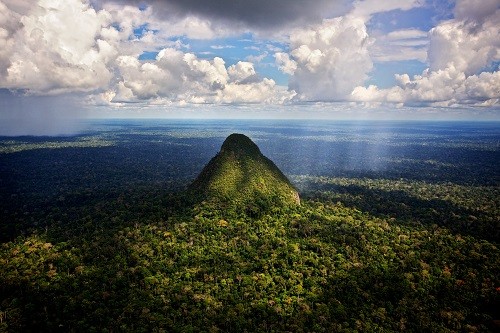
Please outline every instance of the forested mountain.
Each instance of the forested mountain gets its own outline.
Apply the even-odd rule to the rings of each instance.
[[[198,196],[209,201],[213,205],[234,210],[245,210],[250,214],[258,214],[274,205],[293,205],[300,204],[299,194],[286,177],[273,162],[263,155],[257,145],[244,135],[234,133],[226,138],[219,153],[206,165],[189,189],[191,196]]]

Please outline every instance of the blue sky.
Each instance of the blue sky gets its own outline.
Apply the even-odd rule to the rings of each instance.
[[[403,117],[406,111],[409,118],[439,115],[443,118],[499,119],[500,79],[500,12],[498,0],[313,0],[257,0],[252,2],[181,0],[118,1],[112,0],[0,0],[0,46],[0,89],[1,93],[0,118],[16,126],[39,109],[48,119],[90,117],[127,117],[131,116],[186,117],[202,114],[232,117],[231,110],[246,110],[249,118],[262,115],[267,108],[270,118],[277,109],[302,110],[297,114],[312,117],[344,118],[350,116],[375,118],[379,115]]]

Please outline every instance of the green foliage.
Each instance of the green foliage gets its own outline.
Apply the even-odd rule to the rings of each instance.
[[[182,188],[194,178],[219,145],[228,128],[202,130],[198,127],[121,127],[86,143],[83,137],[53,139],[20,137],[21,141],[3,140],[0,157],[0,332],[106,332],[226,332],[280,331],[301,332],[496,332],[500,305],[500,285],[498,141],[497,128],[483,134],[461,130],[447,135],[419,126],[416,132],[406,130],[384,137],[382,149],[373,154],[374,132],[366,128],[354,133],[349,129],[316,126],[306,131],[258,127],[252,129],[277,163],[288,173],[298,174],[291,180],[301,189],[302,205],[283,204],[288,182],[251,146],[224,147],[216,160],[230,177],[224,179],[211,171],[199,176],[201,199],[190,194],[168,194]],[[387,157],[386,169],[373,164]],[[260,176],[241,178],[246,169]],[[207,196],[206,183],[217,196]]]
[[[402,223],[412,225],[423,224],[429,227],[438,226],[445,227],[456,233],[470,234],[480,238],[500,242],[500,188],[489,186],[466,186],[449,183],[431,183],[419,181],[358,178],[344,178],[301,176],[295,176],[294,180],[305,192],[312,191],[322,198],[335,201],[339,200],[349,206],[357,207],[378,216],[396,218]]]
[[[274,206],[281,205],[295,205],[300,202],[298,194],[293,186],[272,161],[262,155],[258,147],[246,136],[239,134],[232,134],[225,140],[219,153],[210,161],[190,187],[190,191],[195,195],[199,195],[204,199],[211,201],[213,206],[224,206],[224,210],[243,211],[253,217],[257,217]]]
[[[296,332],[413,331],[486,331],[492,328],[493,308],[499,302],[500,252],[496,244],[468,236],[453,234],[446,229],[404,225],[391,218],[381,218],[324,198],[305,200],[300,207],[276,207],[257,218],[241,213],[228,220],[219,212],[205,203],[189,208],[182,196],[145,196],[140,192],[124,200],[107,201],[107,206],[70,225],[59,225],[46,234],[22,237],[2,245],[0,252],[0,279],[2,328],[9,331],[159,331],[292,331]]]

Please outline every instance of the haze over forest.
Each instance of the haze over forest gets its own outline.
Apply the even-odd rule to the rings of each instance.
[[[332,0],[219,1],[137,0],[118,1],[110,0],[1,0],[0,5],[0,134],[67,134],[82,130],[74,119],[139,117],[156,118],[282,118],[383,119],[499,119],[500,77],[499,67],[500,13],[498,0],[363,0]]]

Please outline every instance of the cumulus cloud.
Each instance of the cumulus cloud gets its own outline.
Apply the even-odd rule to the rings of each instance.
[[[57,94],[71,92],[90,92],[98,90],[105,90],[119,78],[121,74],[117,65],[118,58],[122,56],[136,58],[146,50],[154,50],[161,45],[177,44],[169,39],[176,34],[188,34],[199,38],[212,37],[217,33],[212,30],[210,24],[200,19],[191,19],[187,17],[174,22],[162,22],[154,19],[151,8],[144,10],[130,6],[120,6],[110,3],[97,10],[85,0],[68,0],[63,2],[51,0],[39,0],[37,4],[29,6],[25,1],[0,0],[0,88],[5,88],[24,91],[28,94]],[[139,36],[135,36],[135,29],[146,27],[145,31]],[[187,45],[176,43],[183,47]]]
[[[177,49],[165,48],[160,51],[154,61],[142,62],[131,56],[119,56],[117,62],[122,79],[111,89],[95,98],[96,103],[125,103],[145,101],[158,102],[192,103],[196,104],[203,103],[283,103],[291,99],[294,94],[277,86],[273,80],[259,77],[252,63],[240,61],[233,65],[226,67],[223,58],[216,57],[210,60],[202,59],[191,53],[185,53]]]
[[[481,17],[482,22],[467,20],[459,20],[455,19],[444,22],[430,30],[430,44],[428,55],[431,70],[443,69],[452,64],[456,68],[468,75],[476,73],[493,61],[500,61],[500,32],[499,28],[500,24],[500,9],[495,10],[486,17]]]
[[[2,10],[7,16],[11,15],[19,20],[17,25],[13,27],[12,22],[2,22],[3,30],[1,44],[8,45],[2,53],[0,62],[6,65],[2,75],[2,87],[6,88],[25,89],[35,92],[61,92],[71,90],[79,90],[84,91],[106,86],[113,75],[106,66],[113,58],[117,52],[114,46],[104,39],[100,38],[103,31],[109,24],[110,18],[105,12],[97,12],[88,5],[77,0],[68,0],[63,3],[47,0],[43,0],[26,15],[20,15],[10,10],[4,4]],[[76,21],[74,15],[75,11],[79,15]]]
[[[290,101],[357,101],[370,103],[431,104],[452,105],[458,103],[485,105],[497,104],[500,95],[498,71],[481,73],[487,66],[490,70],[500,59],[500,11],[496,0],[457,0],[454,12],[455,18],[439,24],[429,32],[407,29],[369,36],[366,25],[372,15],[383,11],[404,10],[422,6],[421,0],[354,1],[350,7],[348,1],[266,0],[239,2],[227,0],[204,1],[200,0],[151,0],[146,8],[137,6],[142,0],[121,2],[108,0],[37,0],[36,6],[29,0],[0,0],[0,88],[21,91],[28,95],[60,94],[79,92],[90,93],[89,102],[96,105],[119,105],[127,103],[167,104],[172,103],[286,103]],[[187,51],[189,47],[180,36],[197,39],[206,39],[237,34],[248,29],[254,31],[288,31],[275,44],[263,42],[264,52],[228,66],[222,58],[201,58]],[[388,89],[363,86],[373,66],[372,61],[427,60],[429,69],[411,78],[405,74],[397,76],[398,85]],[[259,76],[254,65],[269,55],[274,54],[276,66],[290,77],[288,90],[275,84],[274,80]],[[159,52],[155,60],[138,60],[144,51]],[[233,47],[220,39],[212,44],[213,50]],[[345,13],[351,8],[347,15],[327,19],[322,17]]]
[[[241,83],[246,82],[255,81],[256,77],[256,72],[252,63],[239,61],[238,63],[229,67],[228,70],[229,77],[235,82]]]
[[[275,55],[276,61],[280,69],[284,72],[292,75],[290,79],[290,88],[298,93],[298,97],[303,100],[335,100],[342,99],[349,95],[353,88],[363,83],[372,67],[372,62],[368,50],[371,41],[369,37],[363,20],[349,15],[332,19],[325,19],[321,24],[295,30],[290,34],[290,50],[289,55],[281,52]]]
[[[353,10],[347,15],[331,19],[324,19],[321,24],[311,25],[306,28],[292,30],[289,40],[289,52],[275,52],[275,63],[282,72],[290,75],[289,88],[297,92],[297,99],[308,100],[336,101],[349,99],[354,88],[364,83],[373,67],[373,61],[425,60],[427,55],[426,50],[428,41],[426,32],[413,29],[395,31],[386,35],[380,35],[375,38],[368,35],[366,24],[372,16],[377,13],[395,10],[407,10],[422,6],[423,2],[419,0],[393,0],[380,2],[375,0],[358,0],[353,3]]]
[[[353,90],[352,95],[353,100],[364,102],[384,102],[408,104],[412,105],[417,104],[433,104],[443,106],[452,106],[456,104],[493,104],[497,103],[500,96],[500,72],[496,72],[492,73],[484,72],[478,75],[465,76],[465,74],[453,67],[449,67],[444,70],[432,71],[426,70],[420,75],[416,75],[412,79],[406,74],[396,76],[399,82],[397,86],[387,89],[379,89],[373,85],[366,87],[357,87]]]
[[[21,89],[33,94],[61,93],[75,91],[90,91],[106,87],[113,78],[112,63],[119,53],[120,42],[129,37],[111,25],[114,20],[110,13],[104,10],[97,11],[84,1],[76,0],[61,1],[39,0],[38,5],[28,8],[24,6],[10,7],[13,2],[0,3],[0,43],[2,47],[0,53],[1,70],[0,75],[0,88]]]
[[[380,89],[373,85],[368,87],[358,86],[351,92],[351,99],[355,101],[375,103],[386,102],[404,105],[428,105],[445,106],[466,105],[487,106],[498,105],[500,98],[500,74],[498,66],[493,72],[485,72],[484,69],[497,63],[500,59],[500,11],[497,1],[458,0],[455,9],[455,18],[441,23],[429,31],[428,68],[421,74],[411,78],[406,74],[396,75],[397,86],[386,89]]]
[[[11,11],[8,9],[4,3],[0,2],[0,78],[4,77],[7,73],[7,69],[10,64],[10,57],[13,52],[16,41],[14,36],[16,32],[21,26],[19,22],[20,16],[17,12]]]
[[[280,70],[284,73],[291,75],[293,75],[297,69],[297,62],[294,60],[289,58],[291,57],[286,53],[282,52],[277,52],[275,55],[275,61],[278,66],[279,70]]]
[[[284,103],[295,94],[277,86],[273,80],[259,77],[252,62],[242,61],[227,67],[222,58],[200,59],[195,54],[182,52],[179,47],[164,47],[153,61],[140,61],[139,56],[146,48],[154,49],[160,45],[176,44],[166,39],[171,36],[151,31],[160,26],[163,31],[170,31],[183,21],[162,23],[153,19],[152,8],[142,10],[136,7],[107,3],[97,10],[85,0],[68,0],[63,3],[53,0],[39,0],[38,6],[27,7],[21,4],[17,6],[10,0],[9,6],[0,0],[0,60],[2,70],[0,74],[0,88],[18,90],[30,95],[59,94],[70,92],[91,92],[92,96],[87,100],[94,104],[105,104],[138,102],[171,103]],[[135,32],[138,27],[143,30],[139,36]]]

